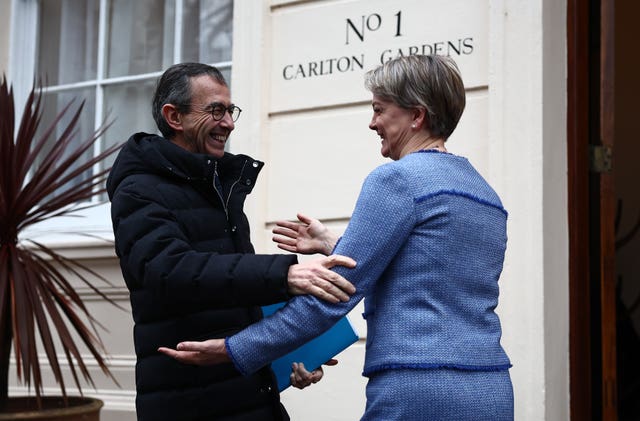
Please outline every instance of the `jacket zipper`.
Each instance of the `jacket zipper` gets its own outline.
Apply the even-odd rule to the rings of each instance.
[[[227,221],[229,222],[228,204],[229,204],[230,197],[234,189],[237,184],[241,179],[245,168],[247,163],[246,159],[240,172],[238,179],[234,181],[230,188],[229,193],[225,201],[223,196],[223,192],[219,191],[216,185],[216,176],[220,180],[217,171],[217,166],[218,162],[216,160],[214,167],[213,187],[217,194],[220,199],[224,209]]]

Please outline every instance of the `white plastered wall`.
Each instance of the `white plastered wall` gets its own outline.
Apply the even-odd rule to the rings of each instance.
[[[501,298],[498,310],[503,322],[503,344],[512,359],[516,420],[569,420],[567,167],[566,140],[566,2],[551,0],[522,1],[489,0],[488,21],[488,87],[468,91],[468,108],[448,148],[470,158],[500,194],[509,213],[509,245],[501,286]],[[332,13],[332,7],[358,1],[271,1],[252,0],[235,3],[233,100],[246,109],[232,139],[232,151],[248,153],[267,162],[257,187],[247,204],[257,252],[277,252],[269,240],[273,220],[294,217],[297,210],[328,220],[337,230],[345,227],[363,177],[381,161],[374,133],[368,131],[369,105],[355,103],[345,107],[312,108],[296,112],[270,113],[270,59],[278,46],[271,45],[274,13],[283,13],[302,7],[315,7],[318,14]],[[284,391],[283,399],[293,418],[309,420],[357,420],[364,407],[364,379],[360,378],[364,348],[359,342],[345,352],[338,367],[328,369],[325,380],[306,391]],[[357,307],[351,316],[363,338],[366,333]],[[299,36],[302,48],[314,48],[305,34]],[[303,167],[308,173],[295,172]]]
[[[509,248],[501,285],[501,300],[498,309],[503,322],[503,343],[514,364],[511,374],[514,383],[516,420],[568,420],[569,395],[568,378],[568,288],[566,144],[566,0],[488,0],[488,85],[468,92],[468,107],[449,148],[470,158],[500,194],[509,213]],[[270,59],[276,46],[271,45],[272,12],[285,13],[289,7],[318,6],[318,13],[332,13],[333,7],[352,3],[373,4],[371,0],[308,1],[244,0],[235,2],[232,93],[234,101],[244,109],[231,142],[231,151],[245,153],[267,162],[254,192],[247,201],[247,212],[252,225],[253,240],[258,252],[277,252],[270,242],[271,223],[278,218],[292,218],[298,210],[326,219],[338,230],[344,228],[364,176],[384,159],[379,157],[376,135],[367,129],[370,106],[365,102],[336,107],[270,115]],[[361,377],[364,349],[362,341],[340,355],[340,366],[326,369],[326,379],[305,391],[287,390],[282,397],[294,421],[357,420],[363,411],[365,379]],[[117,310],[104,338],[123,388],[119,390],[92,367],[99,390],[87,394],[105,399],[104,420],[135,419],[133,404],[135,389],[133,378],[134,360],[130,318]],[[67,252],[87,260],[119,284],[111,294],[126,306],[126,295],[112,247],[102,244],[93,251],[82,245]],[[363,337],[367,334],[358,307],[351,317]],[[100,313],[114,311],[93,298],[89,306]],[[289,171],[290,165],[302,166],[307,173],[303,177]],[[0,67],[3,63],[3,43],[0,47]],[[314,48],[304,43],[300,36],[300,48]]]
[[[320,142],[316,142],[317,148],[296,154],[291,151],[278,150],[278,117],[269,117],[269,55],[272,47],[270,39],[271,23],[271,8],[268,1],[255,0],[234,3],[234,69],[231,82],[233,101],[244,109],[241,120],[236,126],[231,142],[231,152],[245,153],[266,162],[255,189],[247,201],[245,209],[252,226],[252,240],[258,253],[280,253],[270,242],[270,229],[275,218],[295,218],[296,208],[291,206],[303,192],[313,190],[326,196],[330,193],[318,186],[310,186],[297,183],[295,174],[276,192],[271,188],[274,178],[286,177],[286,160],[304,159],[311,165],[317,165],[330,150]],[[364,358],[364,345],[362,341],[351,347],[339,356],[339,367],[327,368],[327,375],[323,381],[303,391],[290,388],[282,393],[282,399],[293,420],[357,420],[364,409],[364,388],[366,383],[361,374]],[[291,131],[299,133],[301,142],[305,142],[307,130],[299,127],[289,127]],[[338,230],[344,228],[345,220],[336,219],[331,225]],[[327,171],[326,180],[330,182],[329,174],[341,171],[333,164]],[[292,204],[289,208],[273,209],[272,204]],[[282,159],[276,165],[272,159],[274,154],[281,154]],[[329,123],[324,123],[326,137],[330,135]],[[364,324],[354,320],[361,332]],[[301,209],[314,215],[314,208]],[[357,189],[352,194],[354,202],[358,186],[350,186]],[[353,181],[359,185],[360,180]]]
[[[568,344],[569,334],[567,190],[566,111],[566,3],[543,0],[530,2],[508,1],[491,1],[491,7],[490,138],[489,146],[493,162],[490,177],[498,191],[502,193],[506,208],[510,211],[508,253],[502,280],[500,312],[503,322],[503,342],[513,361],[512,377],[515,391],[516,419],[529,420],[569,420],[569,369]]]
[[[11,2],[7,1],[2,1],[0,4],[0,76],[7,73],[9,58],[10,20],[11,12]]]

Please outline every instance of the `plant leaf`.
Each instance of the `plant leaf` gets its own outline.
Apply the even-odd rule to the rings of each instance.
[[[75,109],[68,123],[61,125],[66,113],[73,107],[74,101],[69,102],[36,139],[43,112],[42,89],[31,89],[16,133],[15,128],[15,109],[13,91],[4,77],[0,84],[0,327],[12,331],[7,335],[0,335],[0,340],[13,344],[18,378],[30,388],[32,383],[39,402],[43,391],[43,380],[38,354],[39,346],[43,349],[54,377],[66,400],[66,386],[60,358],[66,358],[74,381],[82,394],[80,375],[90,386],[94,383],[79,344],[86,348],[105,374],[117,384],[103,356],[105,349],[98,335],[98,328],[105,329],[90,313],[82,298],[68,278],[73,277],[103,299],[119,308],[125,310],[104,293],[94,281],[98,280],[108,286],[113,286],[111,282],[92,269],[75,260],[63,256],[45,244],[29,239],[24,240],[24,245],[18,243],[19,234],[25,227],[47,219],[68,215],[98,204],[90,200],[105,191],[104,184],[110,168],[95,171],[105,160],[119,150],[121,145],[112,146],[93,156],[94,145],[111,124],[104,124],[85,140],[79,140],[77,126],[83,109],[84,101]],[[0,358],[7,362],[10,355],[0,352]],[[64,357],[56,347],[57,341],[61,345]],[[0,395],[0,402],[7,398]],[[53,133],[61,133],[55,139]]]

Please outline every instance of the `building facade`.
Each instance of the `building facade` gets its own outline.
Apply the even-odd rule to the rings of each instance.
[[[572,402],[580,402],[571,368],[575,354],[572,287],[572,171],[571,131],[567,131],[572,119],[572,34],[585,34],[570,22],[580,9],[572,0],[401,0],[390,2],[375,0],[140,0],[133,2],[118,0],[5,0],[0,5],[0,67],[13,84],[20,102],[35,79],[43,79],[48,106],[45,121],[73,96],[87,99],[81,130],[90,132],[105,120],[116,119],[102,142],[103,147],[126,139],[134,131],[156,131],[149,111],[154,80],[171,63],[200,60],[220,67],[230,81],[233,100],[243,111],[227,148],[232,152],[245,153],[267,163],[246,206],[257,252],[278,253],[270,238],[274,220],[294,218],[298,211],[314,216],[340,231],[347,224],[364,177],[384,160],[379,156],[379,137],[367,127],[371,116],[370,95],[363,87],[364,72],[397,55],[433,53],[452,56],[458,63],[467,89],[467,106],[459,125],[446,145],[451,152],[468,157],[500,195],[509,214],[507,258],[500,282],[501,293],[498,311],[503,324],[502,344],[512,360],[516,420],[574,420]],[[350,316],[362,339],[339,356],[339,366],[325,368],[325,379],[307,390],[285,390],[283,400],[294,420],[355,420],[363,413],[365,379],[361,377],[366,331],[360,304]],[[103,420],[135,419],[134,353],[131,315],[112,308],[88,290],[82,290],[96,318],[109,328],[102,334],[120,389],[93,367],[97,389],[86,388],[85,394],[104,399]],[[31,233],[73,257],[81,259],[117,284],[104,292],[126,307],[129,299],[111,243],[69,233],[86,233],[112,240],[108,202],[89,210],[82,221],[50,221]],[[15,382],[10,394],[27,393]],[[55,393],[55,384],[46,387]]]

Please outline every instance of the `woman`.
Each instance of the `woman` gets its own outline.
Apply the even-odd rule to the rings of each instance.
[[[465,93],[461,77],[453,60],[438,56],[408,56],[392,60],[367,74],[366,85],[373,95],[373,117],[369,126],[382,138],[381,154],[394,160],[375,169],[366,179],[347,229],[334,249],[335,237],[318,221],[301,216],[301,224],[283,223],[274,231],[280,247],[290,251],[336,253],[352,257],[358,262],[354,269],[334,268],[357,287],[357,291],[347,303],[329,304],[308,296],[296,297],[276,315],[253,325],[223,341],[179,344],[178,351],[162,350],[182,361],[205,364],[231,360],[239,371],[247,375],[326,330],[364,298],[367,335],[364,375],[368,377],[366,410],[361,420],[513,420],[513,392],[508,370],[511,364],[500,344],[501,326],[494,309],[498,303],[498,281],[502,268],[506,244],[506,213],[498,196],[466,159],[446,152],[445,142],[457,125],[465,105]]]

